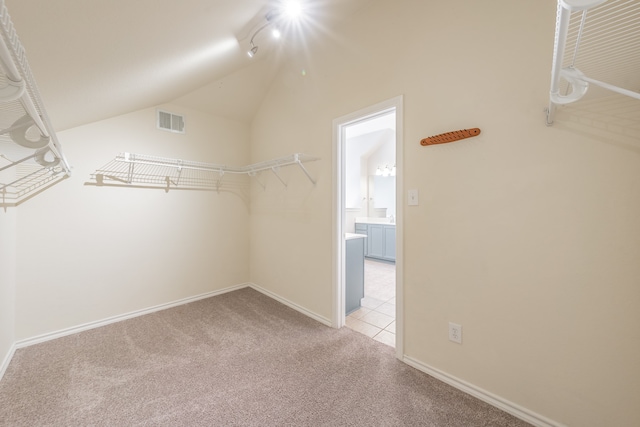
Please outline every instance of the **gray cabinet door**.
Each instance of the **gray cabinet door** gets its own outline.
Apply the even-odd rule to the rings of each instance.
[[[361,307],[361,300],[364,296],[364,256],[365,238],[348,239],[346,243],[345,290],[345,309],[347,315]]]
[[[358,234],[363,234],[368,236],[369,235],[368,228],[368,224],[355,223],[355,233]],[[365,241],[364,248],[364,255],[368,257],[368,239],[369,241],[368,237]]]
[[[391,261],[395,261],[396,255],[396,226],[384,224],[369,224],[355,223],[355,232],[358,234],[364,234],[368,236],[364,246],[364,254],[366,257],[386,260]]]
[[[384,258],[385,243],[384,240],[384,226],[375,224],[369,224],[368,245],[368,256],[373,257],[380,258]]]
[[[395,226],[384,226],[384,253],[383,255],[385,259],[391,260],[395,261],[396,255],[396,230]]]

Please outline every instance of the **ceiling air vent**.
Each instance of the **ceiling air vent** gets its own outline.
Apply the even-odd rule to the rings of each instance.
[[[160,110],[157,110],[157,125],[158,129],[169,131],[171,132],[185,134],[185,125],[184,116],[173,114],[172,113]]]

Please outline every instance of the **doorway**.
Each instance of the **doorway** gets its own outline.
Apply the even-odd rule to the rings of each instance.
[[[334,238],[334,308],[333,325],[338,328],[346,325],[389,345],[395,346],[397,357],[402,358],[402,187],[402,97],[400,96],[334,120]],[[358,304],[354,307],[354,291],[359,285],[359,276],[352,273],[363,265],[363,292],[355,298]],[[354,240],[361,240],[354,256]]]

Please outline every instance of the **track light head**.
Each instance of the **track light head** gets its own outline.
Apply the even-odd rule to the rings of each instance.
[[[302,7],[299,1],[295,0],[289,0],[284,2],[282,8],[286,16],[291,20],[296,20],[301,17],[302,13]]]
[[[253,58],[257,52],[258,48],[254,43],[254,40],[258,34],[262,32],[266,27],[273,26],[272,33],[273,38],[278,39],[282,36],[281,28],[283,24],[285,26],[294,22],[301,18],[303,13],[303,9],[299,0],[282,0],[281,7],[270,10],[265,16],[265,22],[257,30],[253,31],[250,41],[250,49],[247,53],[250,58]]]
[[[250,58],[253,58],[257,52],[259,47],[252,44],[250,49],[247,53]]]

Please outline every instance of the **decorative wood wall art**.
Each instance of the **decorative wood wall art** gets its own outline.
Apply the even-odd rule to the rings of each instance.
[[[464,129],[445,133],[432,136],[422,139],[420,143],[423,146],[446,143],[452,142],[467,138],[473,137],[479,135],[481,131],[479,128],[474,128],[470,129]]]

